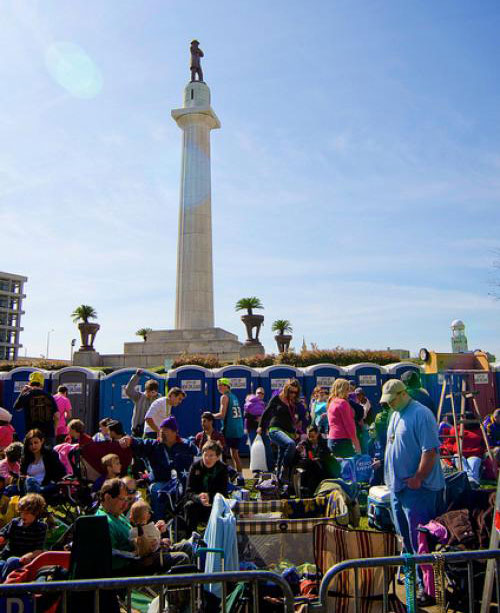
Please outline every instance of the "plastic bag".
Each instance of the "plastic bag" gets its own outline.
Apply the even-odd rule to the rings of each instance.
[[[262,471],[260,472],[265,472],[269,469],[267,467],[265,446],[261,435],[257,434],[252,445],[250,449],[250,470],[253,472]]]

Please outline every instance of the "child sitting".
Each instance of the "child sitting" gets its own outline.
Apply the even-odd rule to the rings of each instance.
[[[85,425],[81,420],[77,419],[73,419],[67,424],[68,430],[68,434],[65,439],[65,442],[74,444],[77,443],[81,448],[92,441],[92,438],[87,434],[85,432]]]
[[[0,566],[2,583],[11,571],[29,563],[43,551],[47,527],[40,519],[46,508],[45,499],[39,494],[32,493],[24,496],[19,500],[18,509],[20,517],[16,517],[0,530],[0,545],[7,543],[1,555]]]
[[[19,442],[15,442],[10,444],[5,450],[6,457],[0,461],[0,476],[5,477],[5,484],[10,487],[16,488],[16,491],[12,491],[8,490],[8,495],[13,495],[18,493],[16,482],[20,474],[20,462],[23,450],[23,444]]]
[[[114,454],[108,454],[103,456],[101,460],[105,473],[105,474],[96,479],[92,488],[92,492],[98,492],[103,484],[106,480],[115,478],[120,476],[122,471],[122,467],[120,459],[118,455]]]
[[[377,435],[377,428],[375,423],[372,423],[368,429],[370,440],[368,444],[368,454],[372,459],[373,473],[369,485],[372,486],[380,485],[384,483],[384,458],[385,448],[382,442]]]
[[[0,451],[2,451],[9,445],[13,442],[13,437],[15,433],[15,429],[11,424],[12,417],[11,413],[7,410],[0,407]]]
[[[299,461],[298,467],[306,471],[301,480],[302,487],[308,491],[308,495],[312,496],[318,485],[325,479],[339,477],[340,473],[340,465],[329,449],[326,440],[320,434],[318,426],[312,425],[307,428],[307,439],[298,445],[297,449],[301,457]]]
[[[134,503],[130,509],[130,519],[131,529],[129,535],[129,540],[135,547],[143,565],[165,570],[171,567],[181,564],[188,564],[190,561],[189,555],[181,550],[185,547],[185,543],[180,543],[177,551],[172,551],[170,539],[166,538],[161,538],[166,529],[166,525],[164,521],[153,522],[151,510],[148,504],[145,501],[141,500]]]

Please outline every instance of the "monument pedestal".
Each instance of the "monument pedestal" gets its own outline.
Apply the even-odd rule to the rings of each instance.
[[[89,367],[97,367],[102,365],[102,359],[100,354],[93,349],[91,350],[79,350],[73,353],[73,360],[72,364],[76,366]]]
[[[132,342],[124,344],[124,357],[127,366],[130,361],[147,366],[162,365],[166,359],[172,360],[179,357],[183,354],[199,354],[212,355],[223,361],[233,362],[239,358],[241,345],[236,335],[219,328],[206,328],[202,329],[158,330],[149,333],[145,342]]]
[[[246,342],[241,346],[240,351],[240,357],[243,358],[252,357],[258,355],[265,355],[265,349],[261,343],[257,341],[252,343]]]

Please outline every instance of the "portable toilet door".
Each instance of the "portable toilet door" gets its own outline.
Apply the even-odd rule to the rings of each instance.
[[[256,369],[259,374],[260,384],[264,389],[265,393],[265,402],[268,403],[274,391],[281,391],[281,390],[289,379],[296,379],[299,381],[301,388],[301,393],[304,394],[304,375],[303,371],[292,366],[284,365],[274,365],[272,366]]]
[[[493,363],[491,367],[495,374],[496,398],[496,405],[495,409],[500,407],[500,363],[496,362],[498,363]]]
[[[64,386],[68,388],[68,397],[71,403],[72,411],[72,418],[80,419],[85,424],[87,433],[94,434],[98,428],[99,404],[99,384],[102,372],[76,366],[71,366],[62,369],[54,373],[52,379],[52,393],[56,394],[59,386]]]
[[[231,391],[238,399],[242,417],[244,412],[244,405],[247,395],[254,393],[259,384],[259,374],[255,369],[242,365],[230,365],[216,369],[212,369],[213,377],[213,392],[214,396],[213,409],[216,413],[219,409],[221,395],[217,387],[217,380],[223,377],[228,378],[231,384]],[[244,454],[248,454],[247,437],[244,436],[239,450]],[[219,431],[222,426],[222,420],[217,420],[216,427]]]
[[[473,392],[475,396],[477,407],[483,419],[497,408],[496,399],[496,373],[493,371],[470,371],[465,373],[467,390]],[[466,405],[468,410],[473,411],[473,406]],[[469,405],[473,401],[469,400]]]
[[[193,365],[188,365],[179,367],[168,372],[167,379],[168,388],[169,390],[173,387],[178,387],[186,393],[186,397],[178,407],[175,407],[172,413],[176,417],[179,427],[179,432],[181,437],[186,438],[193,436],[201,430],[201,414],[205,411],[213,411],[213,375],[211,371],[201,366]]]
[[[24,415],[24,411],[14,411],[13,406],[23,387],[28,384],[29,376],[32,372],[41,372],[44,376],[44,390],[50,393],[51,389],[50,383],[51,375],[49,372],[41,369],[29,367],[17,367],[6,373],[3,379],[3,407],[13,414],[12,425],[15,429],[19,439],[23,440],[26,433]]]
[[[129,399],[125,392],[125,388],[137,369],[131,368],[124,368],[115,371],[100,380],[99,419],[107,417],[118,420],[123,424],[124,429],[127,433],[131,433],[131,423],[134,405],[133,401]],[[161,375],[145,370],[140,375],[136,388],[139,391],[144,392],[145,383],[152,378],[157,381],[159,386],[159,394],[163,395],[165,391],[165,380]]]
[[[386,378],[387,370],[383,367],[379,365],[371,363],[358,363],[346,367],[349,379],[354,381],[356,387],[362,387],[366,396],[369,399],[374,416],[381,409],[379,404],[382,386]]]
[[[347,373],[345,369],[339,366],[333,364],[323,363],[310,366],[303,369],[304,375],[304,380],[305,396],[309,405],[312,393],[316,386],[320,386],[325,388],[329,391],[334,382],[338,378],[347,378]]]

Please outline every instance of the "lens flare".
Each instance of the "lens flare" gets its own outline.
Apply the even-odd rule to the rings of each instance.
[[[85,99],[95,98],[102,88],[102,77],[98,68],[93,61],[83,49],[74,43],[66,42],[57,42],[50,45],[46,51],[45,56],[45,61],[48,72],[57,83],[75,97]]]

